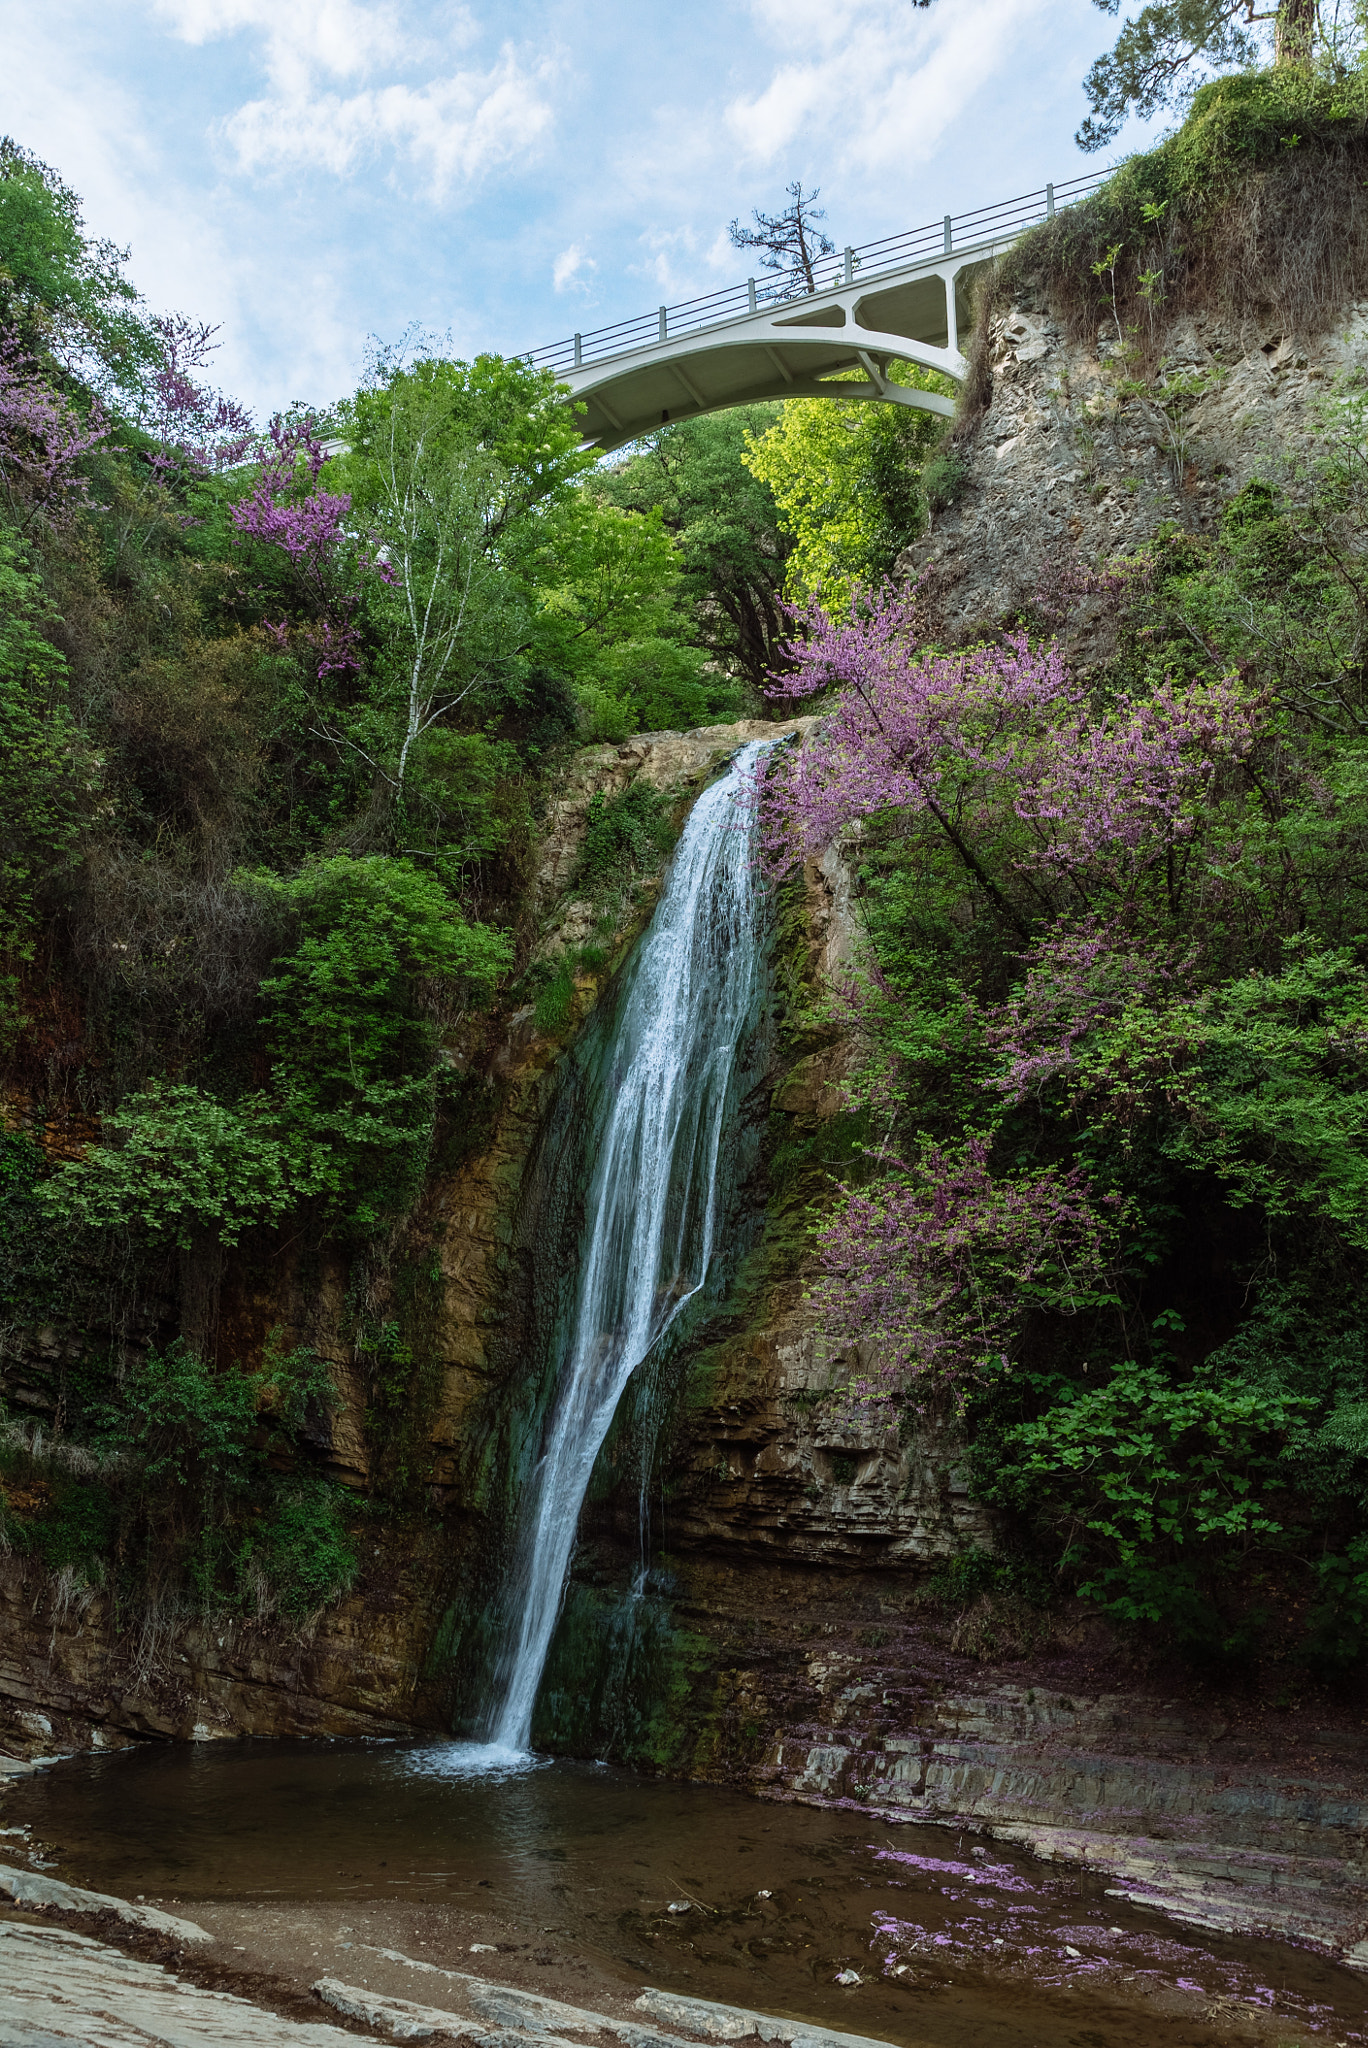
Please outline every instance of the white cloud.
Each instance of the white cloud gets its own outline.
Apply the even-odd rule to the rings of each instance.
[[[187,193],[174,167],[166,161],[134,90],[82,59],[71,46],[71,21],[29,10],[8,43],[15,68],[9,91],[0,87],[0,124],[51,162],[82,196],[89,233],[133,245],[133,274],[155,307],[183,307],[218,321],[232,309],[244,253],[227,247],[222,223]]]
[[[243,170],[258,171],[289,166],[317,166],[341,177],[386,151],[407,159],[426,176],[431,196],[442,199],[453,187],[473,184],[484,172],[529,151],[551,126],[552,109],[544,93],[553,69],[546,60],[527,70],[513,50],[505,50],[497,64],[486,71],[464,71],[417,86],[396,82],[347,95],[314,91],[249,101],[223,123],[222,131]]]
[[[875,0],[853,0],[827,7],[808,0],[752,0],[757,24],[774,33],[785,53],[800,45],[812,53],[797,62],[787,55],[760,91],[732,99],[724,114],[733,143],[753,162],[778,165],[797,154],[833,165],[838,172],[871,174],[900,170],[933,157],[971,102],[1019,49],[1046,0],[968,0],[928,15],[906,11],[900,20]]]
[[[861,7],[860,0],[816,0],[751,0],[750,12],[758,25],[769,30],[783,47],[792,48],[801,46],[824,53],[830,49],[838,49],[847,42],[853,27],[858,25],[859,17],[872,11]],[[889,10],[881,7],[879,14],[884,21],[888,20]]]
[[[742,259],[732,243],[728,229],[722,227],[705,253],[705,260],[711,269],[734,273]]]
[[[647,251],[644,259],[622,265],[627,275],[651,283],[665,300],[678,299],[693,290],[700,250],[700,236],[691,226],[675,230],[649,230],[638,238]]]
[[[589,286],[589,274],[597,270],[598,266],[578,242],[571,244],[555,258],[552,272],[554,289],[558,293],[571,289],[586,291]]]
[[[388,0],[157,0],[159,14],[182,40],[196,44],[240,33],[254,37],[269,90],[219,120],[216,133],[229,145],[238,168],[250,172],[316,167],[340,178],[387,155],[417,170],[434,200],[476,183],[485,172],[527,153],[548,134],[554,116],[548,92],[560,66],[543,51],[527,57],[506,43],[493,63],[453,65],[452,59],[477,40],[477,29],[464,9],[422,10],[422,29],[414,28],[410,10]]]
[[[195,46],[244,31],[259,31],[264,37],[263,64],[274,84],[287,90],[318,68],[335,77],[363,76],[376,67],[392,68],[420,54],[425,39],[414,38],[393,0],[364,5],[355,0],[156,0],[155,12],[180,39]]]

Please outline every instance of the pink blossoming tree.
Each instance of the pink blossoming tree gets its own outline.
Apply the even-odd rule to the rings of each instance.
[[[992,1175],[987,1138],[973,1134],[955,1148],[927,1147],[917,1161],[862,1188],[842,1186],[834,1213],[817,1234],[822,1274],[815,1291],[829,1345],[857,1346],[864,1361],[849,1391],[865,1404],[908,1393],[920,1404],[948,1397],[959,1407],[976,1380],[992,1368],[1010,1362],[1023,1307],[1038,1304],[1069,1315],[1104,1301],[1108,1259],[1115,1238],[1115,1204],[1095,1203],[1080,1172],[1052,1170],[1005,1179]]]
[[[1134,1008],[1194,1001],[1189,991],[1199,958],[1196,946],[1164,948],[1118,923],[1090,915],[1076,924],[1063,924],[1047,932],[1021,960],[1026,972],[1009,999],[983,1012],[984,1042],[996,1061],[989,1085],[1006,1100],[1019,1105],[1061,1077],[1074,1075],[1088,1043]]]
[[[355,673],[361,666],[361,642],[356,619],[366,575],[389,581],[389,568],[369,540],[359,540],[350,530],[351,495],[322,489],[319,480],[327,457],[312,417],[290,422],[278,416],[271,423],[252,490],[230,509],[237,536],[280,550],[288,564],[302,618],[265,623],[281,649],[296,645],[318,675]]]
[[[55,391],[14,338],[0,334],[0,479],[11,522],[21,531],[38,519],[50,525],[64,524],[76,511],[90,502],[83,458],[110,432],[110,423],[96,399],[84,419],[68,400]]]
[[[948,860],[968,897],[1021,939],[1024,976],[1007,1000],[985,1003],[967,987],[947,1009],[986,1089],[984,1111],[1021,1103],[1073,1068],[1090,1036],[1150,1000],[1181,1002],[1197,956],[1165,941],[1155,922],[1175,909],[1187,857],[1207,829],[1213,805],[1261,741],[1265,706],[1238,675],[1100,700],[1068,671],[1058,646],[1023,633],[954,654],[925,650],[916,593],[869,597],[842,623],[814,609],[798,616],[790,673],[775,681],[774,696],[793,702],[826,693],[821,722],[804,746],[780,753],[762,791],[766,856],[779,872],[855,828],[870,846],[898,844],[933,882]],[[925,1139],[903,1160],[885,1154],[864,1186],[845,1185],[819,1237],[824,1328],[872,1361],[851,1387],[860,1400],[937,1390],[959,1401],[993,1361],[1010,1358],[1028,1310],[1068,1315],[1106,1299],[1119,1212],[1077,1169],[996,1170],[987,1132],[944,1144]],[[868,1003],[886,1013],[898,998],[876,961],[867,964]],[[894,1130],[897,1092],[888,1075],[864,1102],[881,1092]]]
[[[146,380],[140,423],[158,444],[157,468],[213,474],[242,462],[254,446],[255,430],[250,412],[241,403],[198,379],[217,346],[214,326],[176,315],[155,317],[148,323],[157,343],[157,360]]]
[[[1221,765],[1242,759],[1258,736],[1260,707],[1239,677],[1183,688],[1167,683],[1144,702],[1123,698],[1099,709],[1068,672],[1056,644],[1036,645],[1024,633],[958,654],[922,652],[916,601],[888,591],[842,624],[813,609],[799,615],[803,636],[791,645],[792,672],[774,683],[773,696],[791,701],[834,690],[836,699],[811,744],[785,758],[768,783],[766,848],[780,866],[829,842],[857,821],[900,815],[932,826],[999,914],[1024,935],[1032,917],[1054,906],[1061,882],[1077,908],[1132,894],[1139,880],[1196,830],[1204,802]],[[1005,865],[990,852],[1013,822],[1021,827]]]

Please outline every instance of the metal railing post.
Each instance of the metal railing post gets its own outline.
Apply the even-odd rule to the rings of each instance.
[[[667,309],[663,304],[659,309],[659,324],[658,337],[661,342],[667,341]]]
[[[748,311],[753,314],[757,311],[757,297],[756,282],[753,277],[747,280],[748,302]]]
[[[573,366],[577,369],[582,366],[582,336],[578,332],[573,335]]]
[[[1054,187],[1052,182],[1045,187],[1046,197],[1046,219],[1053,219],[1056,215]]]
[[[952,216],[946,215],[943,222],[943,249],[946,254],[951,253],[953,245],[952,224]]]
[[[847,285],[853,283],[855,262],[853,246],[846,246],[843,253],[844,261],[844,278]]]

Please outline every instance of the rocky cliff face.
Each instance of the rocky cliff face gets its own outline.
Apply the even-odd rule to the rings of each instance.
[[[1364,1966],[1368,1961],[1368,1800],[1360,1715],[1344,1702],[1260,1713],[1135,1666],[1085,1609],[1042,1627],[1007,1601],[936,1598],[936,1561],[993,1536],[962,1484],[953,1436],[928,1426],[910,1440],[852,1424],[826,1396],[850,1363],[824,1354],[793,1229],[804,1176],[784,1182],[789,1159],[839,1168],[848,1141],[839,1083],[849,1049],[810,1019],[820,966],[838,964],[853,932],[848,880],[834,851],[805,877],[806,953],[770,1096],[769,1206],[763,1243],[735,1291],[733,1320],[696,1357],[674,1442],[662,1542],[674,1645],[650,1645],[652,1683],[671,1690],[670,1727],[643,1720],[628,1737],[629,1752],[693,1774],[746,1780],[771,1796],[829,1801],[992,1832],[1107,1873],[1118,1892],[1207,1928],[1288,1935]],[[1176,526],[1197,532],[1215,525],[1230,494],[1260,474],[1291,488],[1314,455],[1317,414],[1340,376],[1368,363],[1368,305],[1350,306],[1330,331],[1311,337],[1189,318],[1163,336],[1160,376],[1144,391],[1106,332],[1078,346],[1039,295],[1028,292],[992,319],[992,399],[975,432],[961,442],[960,493],[901,562],[946,641],[965,641],[1049,600],[1053,587]],[[594,1510],[577,1582],[599,1618],[630,1539],[625,1501]],[[1083,669],[1111,654],[1108,607],[1084,602],[1071,619],[1066,654]]]
[[[1317,408],[1330,396],[1337,378],[1368,363],[1368,303],[1349,306],[1330,330],[1308,338],[1211,317],[1185,318],[1163,336],[1160,371],[1144,394],[1106,326],[1091,344],[1074,343],[1043,297],[1028,291],[992,317],[988,335],[992,402],[962,449],[960,494],[900,561],[900,573],[920,584],[941,631],[960,641],[1018,612],[1073,558],[1092,565],[1146,543],[1169,521],[1197,531],[1217,520],[1224,500],[1257,473],[1296,486],[1297,471],[1313,457]],[[1073,628],[1075,657],[1090,657],[1087,604]]]
[[[992,1541],[983,1513],[970,1500],[952,1436],[935,1423],[908,1433],[851,1414],[837,1396],[856,1361],[824,1344],[819,1316],[809,1301],[805,1232],[793,1215],[798,1191],[783,1184],[783,1162],[797,1157],[814,1175],[839,1162],[853,1136],[841,1084],[852,1054],[844,1034],[820,1021],[823,995],[850,962],[857,940],[850,871],[838,848],[806,864],[790,920],[786,1020],[769,1089],[767,1218],[755,1259],[766,1277],[750,1319],[703,1348],[694,1376],[687,1426],[676,1447],[678,1494],[671,1517],[672,1543],[678,1550],[848,1569],[906,1567]]]
[[[216,1275],[212,1338],[224,1361],[257,1357],[270,1330],[327,1360],[341,1405],[318,1425],[316,1447],[334,1474],[363,1498],[394,1445],[423,1475],[425,1512],[363,1528],[358,1589],[302,1634],[244,1620],[209,1628],[170,1613],[133,1629],[117,1623],[110,1599],[14,1555],[0,1565],[0,1712],[18,1741],[73,1747],[143,1735],[341,1733],[449,1723],[453,1682],[433,1646],[452,1631],[453,1604],[489,1546],[490,1457],[497,1454],[498,1417],[516,1390],[517,1356],[504,1327],[517,1192],[563,1049],[652,909],[658,874],[615,905],[617,924],[601,967],[577,970],[570,1018],[557,1032],[539,1030],[533,1005],[469,1030],[444,1055],[466,1083],[467,1128],[448,1133],[387,1272],[367,1285],[361,1328],[400,1321],[414,1357],[398,1418],[377,1418],[375,1359],[358,1339],[357,1282],[342,1261],[273,1242],[229,1260]],[[850,1048],[819,1016],[820,993],[849,957],[855,935],[849,870],[833,849],[792,887],[782,920],[779,1033],[764,1089],[762,1163],[752,1197],[765,1211],[736,1293],[703,1328],[680,1365],[686,1383],[664,1450],[671,1552],[730,1573],[744,1558],[846,1572],[897,1570],[992,1539],[965,1486],[952,1440],[936,1428],[910,1438],[844,1420],[829,1398],[850,1362],[827,1354],[805,1291],[803,1204],[849,1139],[840,1085]],[[533,959],[573,958],[602,923],[602,906],[570,887],[593,799],[617,797],[639,776],[683,811],[717,768],[748,738],[804,734],[810,719],[650,735],[577,753],[545,821],[531,908]],[[39,1423],[53,1411],[52,1369],[78,1334],[52,1331],[6,1364],[11,1391],[23,1385]],[[600,1564],[635,1542],[635,1497],[608,1488],[596,1516]],[[791,1185],[775,1184],[775,1156],[799,1161]]]

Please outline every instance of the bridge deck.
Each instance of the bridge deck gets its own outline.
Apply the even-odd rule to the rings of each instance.
[[[670,421],[765,399],[810,395],[889,400],[950,414],[950,399],[891,382],[887,374],[890,358],[911,361],[958,381],[966,367],[958,342],[969,326],[974,275],[1023,231],[1094,189],[1109,172],[1101,172],[879,242],[845,250],[815,266],[815,291],[803,273],[786,273],[728,288],[535,351],[528,360],[553,370],[585,407],[585,442],[609,451]]]

